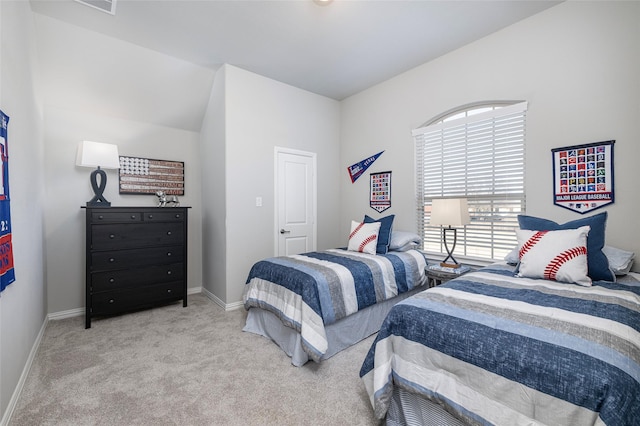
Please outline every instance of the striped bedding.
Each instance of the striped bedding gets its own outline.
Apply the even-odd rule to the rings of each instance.
[[[382,418],[386,415],[394,385],[440,404],[456,417],[470,424],[521,425],[637,425],[640,420],[640,286],[598,281],[591,287],[514,277],[513,268],[505,264],[497,264],[468,274],[413,296],[395,305],[387,317],[363,364],[360,372],[377,417]]]
[[[254,264],[249,274],[243,296],[244,305],[247,310],[255,306],[270,311],[277,315],[285,325],[301,333],[302,347],[312,360],[319,362],[328,347],[326,335],[324,327],[367,307],[423,285],[426,281],[425,272],[426,260],[420,251],[390,252],[385,255],[373,255],[338,249],[265,259]]]

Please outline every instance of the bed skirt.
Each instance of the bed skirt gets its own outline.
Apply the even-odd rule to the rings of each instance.
[[[386,426],[410,426],[427,425],[450,426],[466,426],[466,423],[456,418],[435,402],[425,399],[421,396],[410,392],[396,386],[393,391],[390,406],[385,420]]]
[[[378,331],[391,308],[400,301],[418,292],[426,290],[426,286],[422,286],[388,300],[368,307],[325,327],[328,343],[328,349],[320,360],[324,360],[372,335]],[[303,366],[309,359],[307,354],[302,348],[300,334],[295,330],[284,325],[278,317],[269,311],[253,307],[249,309],[243,331],[254,333],[270,339],[276,343],[291,359],[291,363],[295,366]]]

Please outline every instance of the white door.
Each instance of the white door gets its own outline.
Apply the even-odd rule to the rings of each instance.
[[[306,152],[290,150],[276,147],[275,153],[276,161],[275,203],[276,209],[276,246],[275,250],[277,256],[303,253],[316,250],[316,154]]]

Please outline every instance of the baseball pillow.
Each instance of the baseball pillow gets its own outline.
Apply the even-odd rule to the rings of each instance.
[[[381,224],[381,222],[363,223],[352,221],[350,235],[349,234],[348,250],[372,254],[376,254],[378,235]]]
[[[572,229],[552,231],[537,231],[517,229],[516,233],[518,242],[520,262],[518,276],[532,278],[541,278],[549,280],[579,284],[583,286],[591,286],[592,282],[588,274],[587,249],[587,237],[590,230],[590,226],[584,226],[576,229]]]

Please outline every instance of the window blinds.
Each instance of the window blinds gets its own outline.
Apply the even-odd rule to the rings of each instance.
[[[460,255],[485,259],[500,259],[517,244],[514,230],[517,226],[517,215],[523,212],[525,199],[524,188],[524,147],[526,102],[511,105],[476,114],[469,113],[465,117],[441,122],[414,130],[416,161],[418,231],[422,231],[423,247],[426,251],[444,252],[442,245],[441,228],[428,226],[432,198],[453,197],[466,197],[470,208],[471,224],[458,231],[458,243],[456,253]]]

